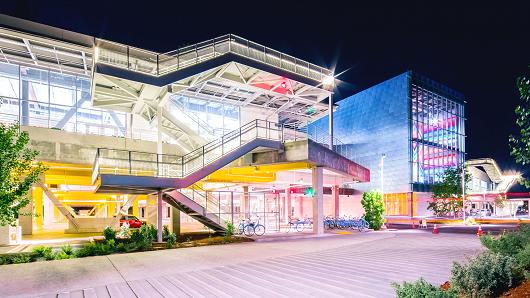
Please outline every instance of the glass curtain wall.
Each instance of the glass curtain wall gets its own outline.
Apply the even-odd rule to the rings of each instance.
[[[89,78],[30,67],[16,65],[12,64],[0,63],[0,122],[8,123],[19,121],[21,125],[49,128],[81,133],[124,137],[126,133],[126,114],[92,107],[90,99],[91,84]]]
[[[189,127],[193,129],[200,135],[209,140],[216,139],[227,133],[240,127],[240,111],[239,107],[225,103],[181,96],[172,96],[171,100],[174,105],[175,109],[169,109],[174,116],[181,120]]]
[[[462,104],[432,92],[412,83],[411,89],[412,109],[412,138],[411,142],[412,162],[412,181],[415,183],[428,184],[433,184],[441,181],[444,170],[451,167],[461,166],[464,161],[465,144],[464,111],[464,107]]]

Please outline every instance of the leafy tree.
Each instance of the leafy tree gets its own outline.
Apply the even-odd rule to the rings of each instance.
[[[30,200],[27,196],[28,192],[31,187],[39,178],[40,174],[44,172],[47,168],[40,162],[34,162],[34,158],[38,155],[38,151],[28,148],[29,138],[28,132],[20,131],[19,124],[14,124],[0,124],[0,225],[15,225],[21,209],[29,204]]]
[[[517,85],[520,95],[522,101],[521,105],[517,106],[515,110],[516,118],[516,124],[519,128],[519,132],[515,135],[511,135],[509,138],[509,142],[511,150],[511,155],[515,157],[516,162],[524,166],[530,164],[530,78],[522,76],[517,79]],[[520,182],[530,188],[530,181],[522,179]]]
[[[373,191],[363,193],[363,198],[361,202],[365,212],[364,215],[365,220],[369,223],[370,227],[375,230],[379,230],[384,223],[383,212],[384,214],[384,205],[381,193]]]
[[[430,202],[427,208],[432,211],[438,216],[447,216],[451,214],[456,214],[457,211],[461,209],[463,205],[462,196],[462,168],[449,168],[444,171],[441,182],[434,184],[432,191],[432,202]],[[470,174],[466,172],[466,184],[470,182],[471,178]]]

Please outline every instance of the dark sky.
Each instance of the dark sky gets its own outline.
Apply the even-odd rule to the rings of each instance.
[[[328,67],[336,65],[336,73],[351,67],[340,79],[349,83],[352,93],[410,69],[415,70],[465,94],[468,100],[466,129],[468,158],[494,157],[504,169],[524,171],[530,177],[530,169],[516,165],[509,154],[508,135],[516,131],[514,109],[520,100],[515,85],[516,76],[529,73],[530,57],[530,6],[524,1],[459,1],[452,5],[449,1],[328,1],[246,1],[242,2],[226,1],[143,1],[136,3],[132,1],[37,1],[11,0],[0,3],[0,12],[38,22],[152,50],[166,51],[228,33],[233,33],[292,55]]]

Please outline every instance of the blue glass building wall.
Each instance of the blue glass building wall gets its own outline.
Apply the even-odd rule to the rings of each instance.
[[[371,182],[355,184],[355,188],[362,191],[381,190],[381,155],[385,153],[384,168],[384,193],[402,193],[411,191],[410,140],[410,125],[409,116],[410,106],[409,93],[411,73],[406,72],[338,102],[338,106],[334,114],[334,136],[344,144],[353,148],[354,156],[348,156],[353,160],[370,169]],[[326,116],[308,125],[311,132],[313,126],[317,126],[319,131],[328,131],[328,117]]]
[[[381,189],[381,155],[385,153],[384,170],[384,193],[398,193],[414,191],[430,191],[432,185],[440,181],[446,168],[461,166],[465,159],[465,129],[464,96],[453,90],[424,76],[409,71],[340,101],[334,115],[334,135],[344,144],[352,149],[351,159],[370,169],[371,175],[371,183],[359,183],[356,188],[362,191]],[[328,117],[326,116],[308,125],[310,131],[328,132]]]

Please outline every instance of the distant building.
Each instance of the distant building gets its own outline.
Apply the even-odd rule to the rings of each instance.
[[[439,83],[411,71],[408,71],[340,101],[334,115],[334,136],[341,141],[337,146],[350,148],[351,159],[371,170],[371,182],[354,184],[353,188],[363,191],[382,189],[385,195],[385,207],[387,215],[421,215],[425,213],[432,185],[440,180],[446,168],[463,166],[465,154],[465,100],[463,95]],[[328,131],[328,116],[324,116],[311,124],[308,131]],[[384,154],[383,171],[385,176],[381,177],[381,165]]]

